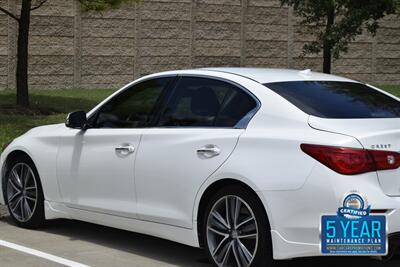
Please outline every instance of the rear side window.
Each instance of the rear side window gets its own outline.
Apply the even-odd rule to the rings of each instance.
[[[164,111],[162,113],[158,125],[166,127],[235,127],[243,118],[257,107],[257,102],[243,90],[231,84],[222,81],[205,78],[191,77],[182,77],[172,95]]]
[[[265,84],[265,86],[282,96],[294,105],[309,115],[325,118],[350,119],[379,118],[400,118],[400,102],[393,98],[374,89],[362,84],[349,82],[321,81],[294,81],[292,82],[282,82]]]

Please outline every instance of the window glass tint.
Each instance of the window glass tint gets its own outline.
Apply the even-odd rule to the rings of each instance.
[[[100,128],[135,128],[144,127],[148,125],[152,118],[156,104],[160,98],[163,91],[173,78],[167,77],[169,78],[163,78],[146,81],[127,89],[109,101],[101,108],[96,117],[95,127]]]
[[[220,127],[232,127],[236,125],[243,117],[251,111],[256,108],[257,105],[254,99],[242,90],[238,89],[237,90],[233,90],[229,92],[226,96],[222,107],[214,124]]]
[[[283,97],[306,113],[315,116],[326,118],[336,118],[347,119],[356,118],[360,119],[365,118],[396,118],[400,117],[400,103],[399,101],[363,84],[348,82],[320,81],[296,81],[292,82],[284,82],[264,84],[269,88]]]
[[[254,99],[242,90],[228,83],[216,80],[201,78],[194,78],[184,77],[179,82],[169,102],[160,118],[159,126],[176,126],[199,127],[233,127],[247,114],[256,107],[256,103]]]

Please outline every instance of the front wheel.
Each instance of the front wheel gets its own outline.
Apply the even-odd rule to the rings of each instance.
[[[272,257],[272,249],[270,232],[268,220],[263,206],[256,195],[254,193],[239,186],[229,186],[219,191],[210,201],[206,211],[206,216],[203,223],[203,233],[206,249],[215,266],[224,267],[252,267],[267,266],[273,262]]]
[[[43,225],[45,221],[44,210],[44,198],[38,172],[37,172],[36,168],[28,156],[21,156],[11,162],[6,175],[6,188],[5,190],[8,207],[9,212],[13,220],[18,226],[26,228],[37,228]]]

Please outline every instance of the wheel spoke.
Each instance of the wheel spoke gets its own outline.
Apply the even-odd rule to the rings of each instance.
[[[230,212],[229,201],[229,197],[227,197],[225,198],[225,202],[226,208],[225,206],[226,212],[226,221],[228,225],[229,230],[231,228],[230,217]]]
[[[237,225],[240,213],[241,204],[241,200],[240,202],[239,198],[235,198],[235,203],[234,220],[234,228],[237,229]]]
[[[24,189],[25,181],[25,168],[23,164],[22,164],[20,168],[19,176],[22,189],[23,187]]]
[[[250,253],[245,245],[239,240],[237,241],[238,243],[238,247],[239,249],[243,254],[246,259],[246,260],[249,264],[251,262],[253,257],[251,253]]]
[[[8,198],[8,202],[11,203],[9,202],[13,202],[13,201],[17,196],[21,194],[20,190],[19,192],[18,190],[15,194]]]
[[[229,258],[230,251],[232,247],[233,241],[232,241],[228,243],[227,244],[229,245],[225,246],[226,248],[227,249],[223,251],[225,252],[221,255],[224,255],[223,260],[222,258],[221,266],[225,266],[225,265],[227,262]]]
[[[17,192],[21,193],[21,189],[19,188],[18,187],[10,178],[9,181],[8,181],[12,188]]]
[[[239,257],[240,261],[244,266],[248,266],[249,264],[248,260],[244,254],[243,250],[240,247],[238,243],[237,243],[236,247],[237,253]]]
[[[28,197],[30,196],[25,196],[26,200],[28,200],[36,202],[36,198]]]
[[[19,176],[15,170],[13,169],[11,172],[11,178],[9,180],[13,182],[13,183],[16,182],[15,185],[16,187],[20,189],[22,188],[22,184]],[[15,179],[12,179],[13,178]]]
[[[240,231],[241,235],[246,235],[250,234],[257,233],[257,228],[256,223],[250,223],[252,224],[247,224],[247,225],[243,227],[242,226]]]
[[[26,187],[25,189],[26,191],[30,191],[35,190],[36,192],[36,187],[34,186],[32,187]]]
[[[24,178],[24,188],[26,188],[31,177],[31,173],[30,170],[27,170],[25,175]]]
[[[227,230],[230,228],[228,224],[223,217],[218,211],[213,211],[212,214],[212,219],[214,219],[213,222],[214,223],[218,225]]]
[[[252,239],[257,238],[258,234],[256,233],[252,234],[240,235],[237,237],[240,239]]]
[[[21,212],[20,216],[21,214],[21,218],[23,221],[25,217],[25,213],[24,200],[25,199],[21,198],[20,205],[20,210]]]
[[[212,253],[212,254],[214,257],[217,253],[226,242],[228,240],[229,236],[227,234],[220,242],[217,246]]]
[[[34,201],[36,201],[37,197],[37,191],[36,187],[28,187],[30,188],[25,188],[26,196],[27,199]]]
[[[233,245],[232,249],[234,256],[237,266],[237,267],[241,267],[242,265],[242,263],[238,254],[237,249],[237,242]]]
[[[222,236],[226,237],[224,236],[228,236],[228,234],[226,233],[224,233],[211,227],[208,227],[208,230],[213,232],[214,233],[218,235]]]
[[[241,222],[237,225],[237,229],[238,229],[244,225],[254,220],[254,217],[252,216],[248,218]]]
[[[21,202],[21,198],[17,198],[19,199],[15,202],[15,205],[12,204],[14,203],[9,203],[11,204],[10,207],[12,211],[16,211],[16,209],[17,209],[20,202]]]
[[[9,205],[12,210],[14,209],[15,210],[17,205],[18,205],[19,200],[20,202],[21,197],[17,197],[13,199],[8,201]]]
[[[26,217],[29,218],[31,215],[32,211],[29,205],[29,204],[26,199],[23,200],[25,212]]]

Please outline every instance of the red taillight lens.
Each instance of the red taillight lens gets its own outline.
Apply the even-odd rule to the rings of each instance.
[[[320,145],[302,144],[301,148],[304,152],[317,160],[326,166],[339,173],[347,175],[352,175],[381,170],[396,169],[400,167],[400,154],[396,152],[359,149],[339,147],[324,146]]]
[[[372,156],[375,162],[377,171],[378,170],[385,170],[396,169],[400,167],[400,153],[388,151],[368,150],[369,152]]]

